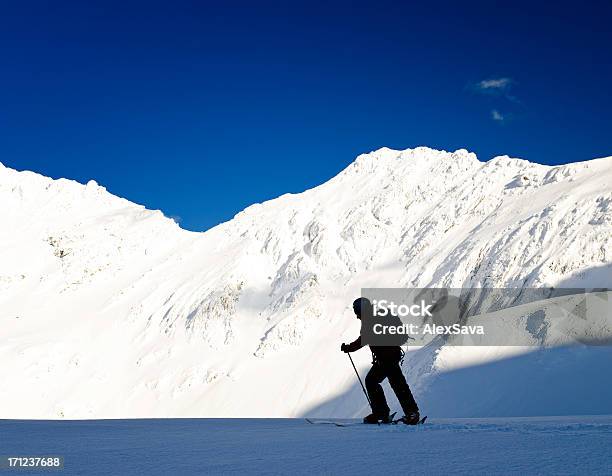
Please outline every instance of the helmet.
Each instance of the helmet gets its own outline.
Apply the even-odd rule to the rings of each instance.
[[[356,299],[353,303],[353,309],[358,318],[361,318],[363,311],[367,309],[370,310],[372,309],[372,305],[370,301],[366,298],[362,297]]]

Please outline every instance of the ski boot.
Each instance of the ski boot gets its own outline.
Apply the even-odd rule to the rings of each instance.
[[[373,413],[368,415],[363,419],[363,423],[368,424],[379,424],[381,423],[386,424],[391,423],[392,420],[388,413],[387,415],[380,416]]]
[[[399,419],[399,421],[405,424],[410,425],[415,425],[419,424],[420,420],[420,415],[418,411],[414,412],[411,412]]]

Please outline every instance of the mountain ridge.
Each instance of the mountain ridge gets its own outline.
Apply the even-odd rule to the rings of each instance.
[[[271,199],[253,203],[235,214],[233,218],[254,206],[276,200],[285,196],[293,196],[308,192],[328,183],[352,168],[357,167],[360,162],[387,156],[399,157],[407,153],[437,153],[461,159],[475,159],[476,163],[483,165],[494,161],[513,162],[519,161],[523,163],[553,169],[578,166],[582,164],[595,164],[601,161],[612,160],[612,156],[598,157],[577,162],[557,165],[549,165],[532,162],[522,158],[505,155],[497,155],[487,160],[481,161],[476,154],[463,148],[451,152],[441,149],[436,149],[425,146],[416,147],[402,150],[383,147],[357,156],[354,161],[327,181],[300,192],[288,192]],[[0,160],[0,170],[9,173],[26,174],[47,181],[59,181],[63,183],[73,183],[83,186],[93,188],[97,187],[113,196],[152,211],[156,209],[147,209],[144,205],[133,202],[128,198],[119,196],[110,192],[93,178],[86,183],[82,183],[75,179],[63,178],[51,178],[35,171],[14,169],[5,165]],[[226,222],[222,222],[212,227],[217,226]],[[194,232],[202,233],[208,230]],[[193,231],[182,229],[189,232]]]

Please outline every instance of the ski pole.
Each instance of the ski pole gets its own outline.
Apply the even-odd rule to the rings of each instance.
[[[359,374],[354,363],[350,353],[346,352],[350,360],[358,379],[364,394],[371,408],[372,408],[372,405],[369,397],[363,384]]]

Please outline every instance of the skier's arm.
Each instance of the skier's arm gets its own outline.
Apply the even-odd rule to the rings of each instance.
[[[349,344],[342,344],[341,349],[342,351],[347,353],[356,351],[362,348],[364,346],[361,342],[361,337],[360,335],[357,339]]]

